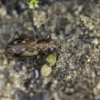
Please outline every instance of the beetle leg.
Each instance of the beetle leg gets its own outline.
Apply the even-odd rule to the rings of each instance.
[[[51,35],[47,35],[46,38],[47,41],[49,42],[51,39]]]
[[[40,39],[40,35],[39,32],[36,32],[36,38]]]
[[[22,37],[22,34],[20,32],[16,31],[14,37],[12,38],[16,38],[16,36],[21,37]]]
[[[21,32],[20,34],[17,30],[14,35],[8,42],[9,43],[14,40],[17,36],[20,37],[21,37]]]

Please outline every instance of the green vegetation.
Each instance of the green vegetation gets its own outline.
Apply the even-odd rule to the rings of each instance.
[[[34,9],[35,8],[34,5],[35,3],[39,3],[39,0],[31,0],[28,2],[27,3],[30,9]]]
[[[46,61],[51,65],[49,66],[54,66],[56,62],[56,55],[54,54],[50,54],[46,59]]]
[[[41,69],[41,75],[44,77],[48,76],[51,72],[52,70],[52,68],[46,64],[44,64]]]

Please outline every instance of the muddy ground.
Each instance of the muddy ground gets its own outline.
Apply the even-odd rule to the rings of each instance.
[[[100,0],[41,0],[40,3],[35,5],[36,8],[34,10],[30,10],[27,4],[27,0],[1,0],[0,3],[0,100],[100,100],[100,61],[99,63],[100,57]],[[47,35],[51,35],[52,40],[56,42],[58,47],[57,50],[53,51],[57,57],[56,65],[52,67],[52,73],[46,77],[42,77],[41,74],[37,80],[34,74],[35,69],[40,70],[41,67],[45,62],[40,55],[36,55],[38,56],[34,62],[34,57],[32,58],[19,59],[13,58],[10,59],[8,56],[5,56],[5,48],[8,43],[14,36],[16,31],[20,32],[22,36],[33,37],[38,33],[39,38],[46,38]],[[44,58],[51,53],[47,51],[44,56]]]

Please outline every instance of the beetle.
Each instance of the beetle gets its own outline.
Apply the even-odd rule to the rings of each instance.
[[[30,37],[26,38],[28,37],[23,37],[17,32],[18,35],[20,35],[20,37],[14,39],[8,43],[5,49],[5,54],[7,54],[9,58],[10,57],[20,58],[27,57],[31,57],[37,55],[42,52],[47,52],[48,50],[52,51],[53,50],[57,47],[55,42],[49,38],[47,37],[43,39],[39,39],[35,37]]]

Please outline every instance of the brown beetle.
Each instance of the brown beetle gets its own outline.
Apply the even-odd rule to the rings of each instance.
[[[45,52],[49,50],[53,50],[57,47],[56,46],[55,42],[50,39],[46,38],[46,39],[30,38],[22,37],[18,37],[20,38],[17,38],[8,43],[5,49],[5,52],[8,56],[17,58],[24,57],[31,57],[36,55],[41,52]]]

